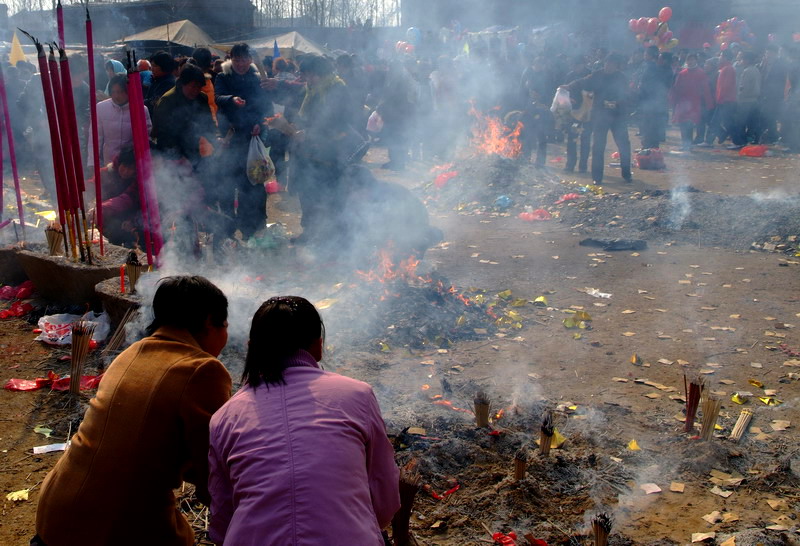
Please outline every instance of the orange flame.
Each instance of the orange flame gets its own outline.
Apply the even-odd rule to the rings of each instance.
[[[470,109],[469,114],[475,118],[475,123],[472,129],[473,137],[471,142],[475,151],[487,155],[497,155],[511,159],[517,158],[521,154],[522,146],[519,137],[524,124],[517,122],[513,130],[508,128],[498,117],[484,114],[477,110],[473,104]]]

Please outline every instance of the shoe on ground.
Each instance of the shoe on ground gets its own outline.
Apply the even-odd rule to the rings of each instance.
[[[739,145],[733,144],[726,147],[727,150],[739,150],[743,148],[745,146],[743,145]]]
[[[705,142],[703,142],[696,145],[698,147],[706,148],[710,148],[713,147],[713,144]]]
[[[626,176],[628,177],[623,176],[623,180],[627,183],[632,183],[633,180],[632,175]]]

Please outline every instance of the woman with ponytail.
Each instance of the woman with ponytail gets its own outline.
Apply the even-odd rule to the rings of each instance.
[[[216,544],[237,545],[382,545],[381,529],[389,524],[399,505],[399,473],[376,398],[369,384],[322,370],[318,363],[322,358],[325,329],[316,307],[300,296],[273,297],[260,306],[252,321],[241,390],[213,416],[210,427],[209,486],[212,499],[211,538]]]

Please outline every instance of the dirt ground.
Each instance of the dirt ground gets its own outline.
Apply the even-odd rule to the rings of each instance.
[[[444,231],[445,241],[427,253],[424,263],[465,291],[474,286],[493,299],[499,293],[519,301],[519,328],[509,324],[482,339],[418,347],[373,344],[371,348],[335,347],[330,353],[329,368],[373,384],[403,464],[414,459],[425,488],[418,493],[411,527],[420,544],[449,545],[492,543],[489,531],[528,533],[551,544],[592,544],[587,525],[594,513],[605,510],[614,517],[611,544],[689,544],[693,533],[716,532],[716,544],[746,544],[796,544],[798,501],[798,375],[800,340],[794,325],[800,323],[800,259],[792,253],[767,252],[658,237],[640,251],[609,251],[577,244],[588,234],[568,213],[548,221],[525,223],[513,213],[430,207],[432,223]],[[77,403],[54,391],[0,392],[0,486],[3,492],[0,544],[23,545],[32,537],[38,487],[60,454],[32,455],[32,446],[63,442],[74,429]],[[799,195],[799,157],[740,158],[725,149],[666,155],[667,171],[635,171],[633,184],[624,183],[614,168],[607,168],[604,199],[615,193],[621,223],[637,192],[669,191],[679,184],[722,196],[771,196],[784,207]],[[0,366],[6,378],[39,378],[49,370],[67,374],[69,364],[57,360],[65,351],[53,351],[35,342],[31,324],[17,318],[0,323]],[[703,376],[707,391],[722,400],[718,436],[709,442],[689,438],[680,422],[685,374]],[[377,147],[365,159],[378,175],[418,191],[432,180],[431,163],[417,162],[400,175],[378,170],[386,151]],[[545,458],[538,453],[539,427],[544,410],[554,410],[555,426],[567,441]],[[492,399],[492,428],[477,429],[470,411],[478,389]],[[271,218],[297,229],[296,201],[283,195],[271,201]],[[564,147],[551,145],[549,166],[552,177],[590,185],[587,175],[562,175]],[[742,408],[754,411],[751,427],[739,444],[727,439]],[[528,459],[528,476],[516,483],[511,478],[514,456],[520,452]],[[29,501],[9,502],[4,494],[30,488]],[[563,320],[588,312],[583,328],[567,328]],[[743,406],[730,400],[735,392],[751,394]],[[461,487],[440,501],[430,493],[450,490],[456,483]],[[33,431],[39,424],[53,430],[51,439]],[[716,511],[721,522],[711,524],[702,518]],[[711,492],[715,486],[732,493],[725,498]],[[409,427],[423,428],[416,435],[402,432]],[[591,287],[611,297],[592,297]],[[547,304],[533,305],[543,295]],[[564,184],[564,194],[576,186]]]

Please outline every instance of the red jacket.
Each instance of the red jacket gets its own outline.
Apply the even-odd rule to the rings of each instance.
[[[735,70],[730,62],[724,60],[720,62],[719,76],[717,81],[716,98],[716,104],[722,104],[735,103],[737,98],[736,75]]]
[[[698,67],[693,69],[683,69],[678,75],[670,93],[670,103],[674,106],[673,117],[673,123],[679,124],[689,122],[695,124],[700,123],[703,110],[713,108],[714,100],[711,94],[708,78],[704,71]]]

